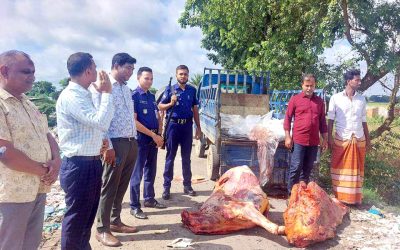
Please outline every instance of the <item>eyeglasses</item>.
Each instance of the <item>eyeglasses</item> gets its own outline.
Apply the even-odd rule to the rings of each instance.
[[[127,70],[132,70],[132,71],[136,68],[134,66],[126,65],[124,65],[123,68]]]

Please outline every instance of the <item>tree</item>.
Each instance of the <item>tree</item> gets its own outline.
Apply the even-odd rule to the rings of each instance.
[[[201,82],[202,78],[202,74],[193,74],[191,78],[190,79],[190,83],[191,83],[196,86],[199,86]]]
[[[341,10],[341,21],[337,23],[340,25],[346,39],[357,53],[355,59],[358,61],[365,61],[367,65],[367,71],[362,80],[360,91],[364,91],[390,72],[394,72],[400,64],[400,4],[397,0],[392,2],[379,1],[373,0],[340,0],[339,3]],[[338,32],[335,38],[343,38],[342,32]]]
[[[382,86],[390,91],[391,93],[387,117],[379,128],[372,133],[372,138],[380,136],[384,131],[389,130],[394,119],[394,109],[397,102],[397,94],[399,90],[400,58],[400,2],[396,0],[391,2],[384,1],[364,0],[339,0],[339,4],[341,9],[341,25],[346,39],[351,45],[356,52],[355,61],[364,61],[367,66],[367,71],[362,80],[359,91],[364,91],[390,72],[394,72],[396,76],[392,89],[381,82]]]
[[[270,70],[272,86],[276,88],[291,88],[294,83],[298,82],[302,72],[314,72],[323,83],[329,83],[328,88],[340,89],[344,88],[342,76],[343,70],[356,65],[363,61],[367,64],[367,73],[363,76],[360,91],[364,91],[390,72],[396,73],[400,63],[400,1],[358,0],[297,0],[275,1],[237,0],[187,0],[184,11],[179,20],[180,24],[184,27],[201,27],[204,37],[201,45],[211,52],[208,55],[211,60],[228,68],[243,68],[249,70]],[[327,65],[317,56],[322,54],[324,49],[332,46],[339,39],[346,39],[354,51],[354,56],[337,66]],[[396,96],[398,89],[395,82],[394,87],[388,89]],[[389,110],[388,121],[393,121],[393,111]],[[389,106],[394,108],[397,98],[390,98],[394,101]]]
[[[33,89],[26,94],[30,96],[45,95],[51,98],[51,96],[56,90],[56,89],[51,82],[45,81],[38,81],[40,82],[35,82],[32,88]]]
[[[58,98],[59,93],[51,82],[45,81],[39,81],[34,83],[32,90],[27,93],[31,101],[33,101],[38,108],[41,113],[46,114],[48,122],[49,127],[52,127],[56,125],[55,108],[56,102],[56,98]]]
[[[184,27],[200,27],[203,33],[202,46],[209,51],[208,57],[215,63],[222,64],[225,68],[238,69],[271,71],[271,80],[273,88],[290,88],[299,82],[303,72],[317,72],[319,61],[318,55],[322,53],[324,48],[333,44],[337,20],[328,17],[341,17],[330,13],[339,11],[334,1],[318,0],[297,0],[280,2],[276,1],[236,0],[187,0],[185,10],[178,21]]]
[[[59,85],[61,86],[61,89],[63,89],[68,86],[68,84],[70,80],[70,79],[71,78],[68,77],[64,78],[59,81]]]
[[[158,90],[156,88],[152,87],[149,89],[150,93],[155,94]]]
[[[62,79],[59,82],[60,89],[53,94],[53,97],[56,101],[64,88],[65,90],[65,87],[67,87],[70,80],[71,79],[67,77]]]

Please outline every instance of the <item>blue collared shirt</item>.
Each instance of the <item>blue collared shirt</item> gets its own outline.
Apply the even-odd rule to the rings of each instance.
[[[132,95],[132,99],[134,103],[135,112],[137,115],[137,121],[144,125],[147,129],[154,130],[154,129],[158,130],[159,126],[158,119],[158,109],[157,105],[155,101],[155,96],[148,91],[146,92],[139,86],[134,90]],[[146,144],[152,142],[153,140],[152,138],[138,131],[138,144]]]
[[[113,86],[112,89],[112,97],[115,109],[114,116],[112,120],[108,131],[105,137],[112,138],[122,138],[137,137],[137,133],[136,128],[134,117],[134,105],[131,99],[131,90],[124,84],[119,83],[110,75],[110,80]],[[99,99],[101,98],[102,94],[98,92],[93,88],[90,88],[93,94],[93,103],[95,104],[96,108],[100,102]],[[111,141],[110,142],[110,148],[112,148]]]
[[[161,103],[166,104],[170,102],[172,94],[176,94],[177,98],[177,102],[176,103],[173,111],[172,118],[177,119],[193,119],[193,113],[192,109],[194,106],[199,104],[196,94],[196,89],[187,83],[184,90],[180,88],[178,82],[172,86],[174,93],[172,93],[168,85],[165,91],[161,100]],[[168,116],[169,114],[171,109],[168,109]]]
[[[68,86],[63,90],[58,99],[56,104],[57,124],[60,148],[64,155],[68,157],[77,156],[95,156],[100,154],[103,136],[108,129],[113,116],[114,110],[112,98],[110,94],[102,94],[99,107],[97,110],[92,101],[92,97],[91,92],[78,84],[70,81]]]
[[[158,116],[158,110],[154,95],[148,91],[146,93],[141,87],[137,87],[133,92],[132,97],[134,104],[134,109],[137,116],[137,120],[148,129],[159,129]]]

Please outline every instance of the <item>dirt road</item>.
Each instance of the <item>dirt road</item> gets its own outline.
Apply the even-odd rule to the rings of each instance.
[[[163,178],[162,174],[164,166],[165,150],[160,150],[158,161],[158,173],[155,186],[157,200],[166,204],[169,208],[162,210],[143,208],[144,212],[150,217],[146,220],[139,220],[129,214],[129,190],[125,195],[122,214],[122,219],[125,223],[137,226],[140,232],[133,234],[116,234],[124,246],[117,248],[108,248],[101,245],[94,237],[95,226],[92,231],[91,245],[93,249],[166,249],[169,242],[177,238],[191,238],[195,244],[193,249],[219,249],[223,250],[234,249],[284,249],[291,248],[284,237],[271,235],[263,229],[259,227],[227,235],[208,236],[204,235],[194,235],[187,229],[182,227],[180,214],[183,209],[198,209],[210,194],[213,187],[213,181],[207,181],[192,185],[199,195],[195,198],[183,194],[182,182],[174,181],[171,188],[171,198],[168,202],[161,199]],[[390,216],[391,220],[384,221],[367,215],[365,210],[353,210],[350,215],[345,217],[343,224],[338,229],[338,236],[334,239],[313,245],[310,249],[400,249],[400,223],[400,217]],[[270,219],[276,223],[283,224],[282,213],[286,207],[285,201],[271,198]],[[206,159],[200,159],[192,155],[192,168],[193,176],[206,176]],[[49,240],[45,243],[42,249],[59,249],[58,243],[60,235],[57,229]],[[175,164],[175,176],[181,176],[180,152],[178,152]]]

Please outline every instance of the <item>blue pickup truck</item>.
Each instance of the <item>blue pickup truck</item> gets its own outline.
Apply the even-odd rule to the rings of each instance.
[[[245,118],[248,115],[263,115],[267,113],[271,110],[274,110],[274,116],[278,118],[282,118],[286,109],[288,100],[295,94],[299,93],[299,90],[279,91],[270,92],[270,72],[266,71],[252,72],[250,73],[238,70],[232,70],[205,68],[202,80],[198,88],[200,122],[203,134],[200,140],[196,140],[195,151],[198,157],[207,157],[207,177],[211,180],[215,180],[230,168],[242,165],[248,165],[256,175],[259,173],[259,168],[257,156],[257,143],[246,138],[233,138],[222,132],[221,123],[221,114],[234,115],[240,115]],[[274,167],[272,177],[268,185],[271,187],[286,187],[287,180],[287,169],[290,163],[290,153],[281,142],[276,151],[274,158]]]

